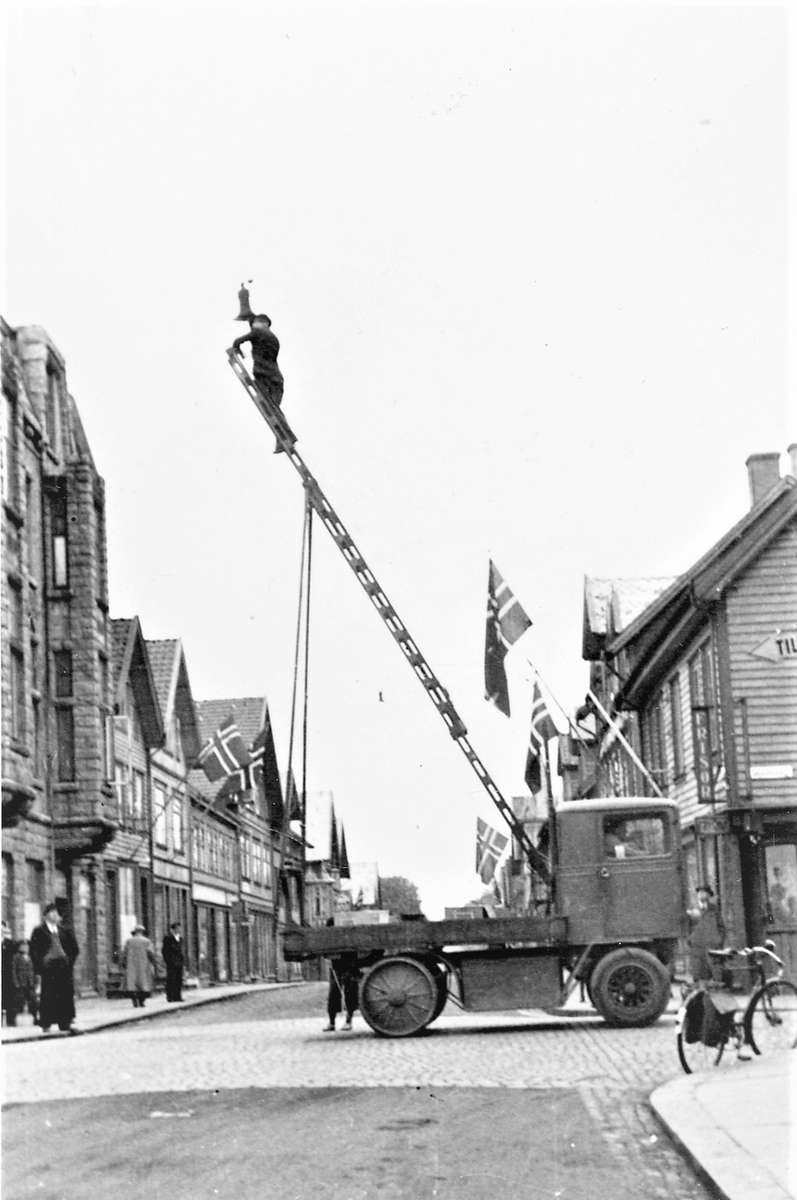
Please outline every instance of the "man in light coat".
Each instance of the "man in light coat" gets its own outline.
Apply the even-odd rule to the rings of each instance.
[[[125,944],[122,956],[122,965],[125,976],[125,991],[132,996],[133,1007],[144,1007],[146,999],[153,992],[155,969],[155,954],[153,946],[142,925],[136,925],[130,937]]]

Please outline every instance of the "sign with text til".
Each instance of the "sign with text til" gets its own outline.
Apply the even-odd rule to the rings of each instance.
[[[753,655],[774,662],[780,662],[789,660],[797,661],[797,632],[785,632],[777,631],[770,635],[750,652]]]

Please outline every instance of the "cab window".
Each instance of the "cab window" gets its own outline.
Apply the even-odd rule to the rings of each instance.
[[[603,819],[604,856],[613,859],[640,858],[660,856],[670,853],[670,827],[665,815],[651,814],[650,815],[625,817],[608,816]]]

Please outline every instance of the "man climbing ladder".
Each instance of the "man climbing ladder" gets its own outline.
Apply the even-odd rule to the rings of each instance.
[[[250,324],[250,332],[235,339],[231,349],[240,354],[240,347],[248,341],[251,345],[254,381],[257,387],[277,409],[281,407],[284,389],[284,379],[277,363],[280,344],[276,336],[272,331],[270,318],[264,314],[254,314],[249,307],[249,293],[243,285],[239,298],[243,296],[238,320],[248,320]],[[278,438],[275,453],[283,453],[283,447]]]

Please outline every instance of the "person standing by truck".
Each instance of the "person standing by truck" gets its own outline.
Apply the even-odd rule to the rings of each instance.
[[[711,961],[708,954],[709,950],[723,948],[726,938],[726,929],[716,902],[713,889],[708,885],[701,885],[696,890],[697,908],[688,912],[691,929],[687,942],[690,952],[690,966],[694,982],[712,979]]]

